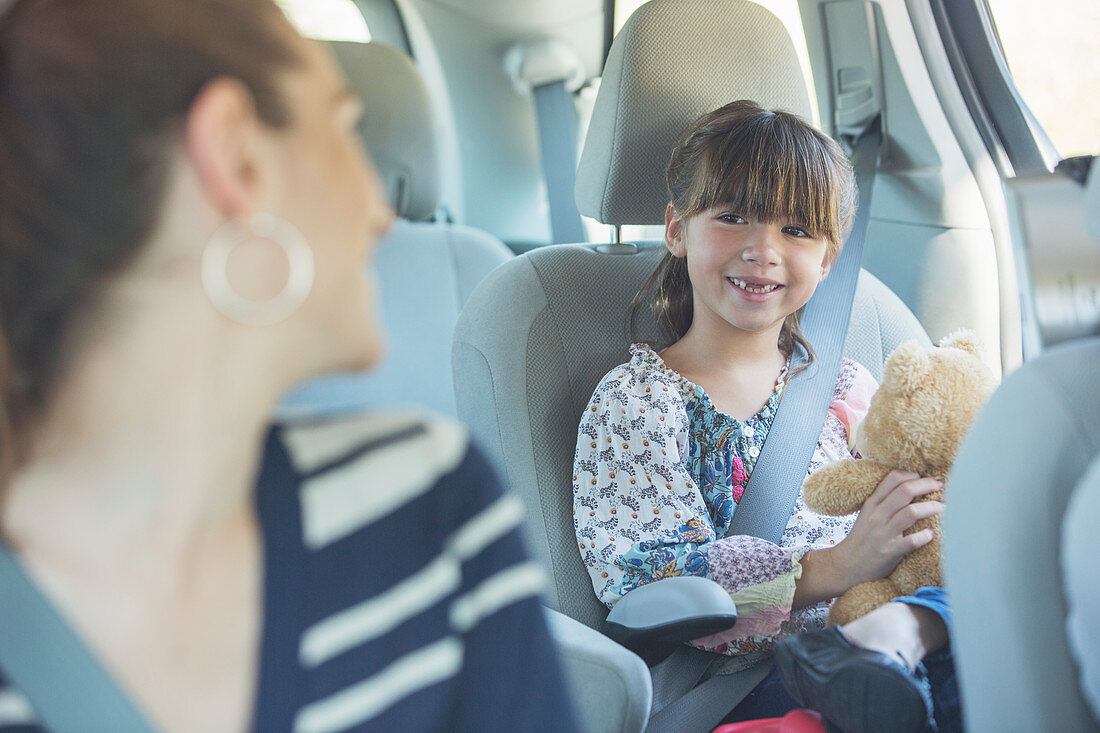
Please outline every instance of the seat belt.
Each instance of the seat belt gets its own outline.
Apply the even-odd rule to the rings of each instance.
[[[533,88],[543,170],[548,198],[552,243],[579,243],[587,240],[581,216],[576,205],[574,195],[577,158],[577,127],[576,112],[572,98],[563,79]]]
[[[577,243],[586,241],[585,229],[574,199],[577,153],[578,120],[572,93],[582,85],[587,75],[585,65],[572,47],[555,37],[517,43],[506,51],[503,62],[505,72],[519,95],[533,94],[544,182],[546,187],[552,243]]]
[[[840,256],[824,282],[819,286],[804,310],[802,330],[817,352],[814,366],[787,384],[762,448],[726,535],[751,535],[778,543],[790,518],[831,403],[848,330],[870,214],[871,195],[882,146],[881,116],[876,115],[854,144],[852,157],[859,197],[856,219]],[[684,646],[654,668],[654,708],[645,733],[691,733],[712,728],[770,672],[772,663],[766,660],[746,670],[728,675],[714,674],[699,684],[718,657]],[[657,695],[658,682],[670,688]]]
[[[38,719],[47,729],[56,733],[91,730],[124,733],[152,733],[152,728],[28,576],[9,549],[0,545],[0,668],[8,679],[30,702]]]
[[[853,159],[859,199],[855,223],[838,259],[825,280],[816,290],[804,310],[801,329],[814,348],[817,356],[811,368],[787,383],[773,422],[726,535],[750,535],[778,543],[791,515],[831,402],[844,349],[866,236],[874,177],[880,156],[882,137],[880,117],[876,116],[854,145]]]

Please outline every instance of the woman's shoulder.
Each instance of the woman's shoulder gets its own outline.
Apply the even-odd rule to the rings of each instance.
[[[370,455],[379,458],[398,453],[411,454],[423,449],[422,465],[427,467],[426,474],[439,474],[450,470],[461,460],[470,442],[465,428],[453,420],[440,415],[414,410],[388,410],[382,411],[360,412],[282,421],[276,426],[295,471],[303,475],[313,475],[322,472],[352,468],[358,463],[355,458]]]
[[[275,430],[299,490],[303,536],[308,546],[319,548],[360,531],[400,510],[413,509],[419,515],[440,515],[440,508],[451,505],[451,495],[465,494],[467,500],[473,500],[477,494],[499,486],[483,456],[472,447],[465,429],[449,418],[416,411],[386,411],[283,422]]]

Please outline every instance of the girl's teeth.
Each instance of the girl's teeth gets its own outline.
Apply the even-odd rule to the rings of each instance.
[[[736,278],[730,278],[730,281],[736,286],[748,292],[758,294],[770,292],[779,287],[778,285],[755,286],[746,284],[745,282]]]

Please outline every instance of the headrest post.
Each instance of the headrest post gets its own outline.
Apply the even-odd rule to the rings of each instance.
[[[622,227],[619,225],[610,225],[611,233],[611,244],[621,244],[622,240]]]

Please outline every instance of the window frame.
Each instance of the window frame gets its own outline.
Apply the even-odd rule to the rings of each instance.
[[[1013,80],[988,0],[930,0],[930,5],[957,81],[986,146],[1004,177],[1038,174],[1051,171],[1060,158],[1056,148],[1023,99]]]
[[[395,47],[414,58],[415,56],[403,15],[393,0],[352,0],[370,29],[373,42],[378,42]]]

